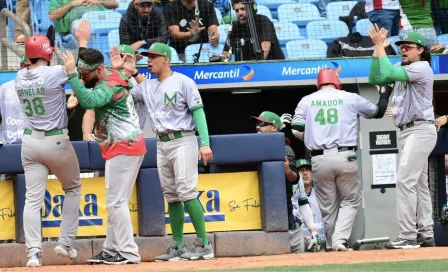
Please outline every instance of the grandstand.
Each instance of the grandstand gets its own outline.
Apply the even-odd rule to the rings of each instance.
[[[339,38],[343,38],[354,32],[358,32],[367,37],[370,23],[368,18],[359,19],[353,15],[349,21],[350,13],[355,5],[363,1],[330,1],[325,9],[319,8],[319,2],[315,0],[258,0],[256,5],[257,13],[268,17],[274,26],[275,34],[279,41],[282,50],[287,60],[300,60],[320,58],[325,58],[328,45]],[[133,0],[117,0],[118,8],[96,11],[86,11],[80,18],[88,18],[92,26],[92,35],[89,46],[100,50],[105,56],[106,62],[108,63],[108,53],[111,47],[118,45],[120,40],[118,31],[121,18],[125,15],[129,5],[133,5]],[[54,23],[49,16],[50,0],[29,0],[31,19],[31,34],[40,33],[45,34],[49,26]],[[230,22],[221,13],[219,9],[215,7],[216,18],[218,22],[219,44],[202,47],[204,53],[198,62],[208,62],[212,53],[220,55],[227,40],[227,35],[230,28]],[[58,33],[56,39],[57,47],[61,50],[74,50],[78,46],[72,33]],[[178,54],[188,56],[179,60],[177,54],[174,63],[193,63],[192,49],[197,49],[199,45],[192,45]],[[8,17],[7,22],[6,37],[11,43],[15,41],[15,22]],[[16,14],[16,0],[7,0],[7,9]],[[439,33],[438,39],[440,44],[446,43],[446,34]],[[231,9],[230,16],[235,22],[237,14]],[[398,36],[393,36],[389,39],[393,41],[398,40]],[[145,65],[145,59],[138,64]],[[9,54],[9,58],[13,56]]]

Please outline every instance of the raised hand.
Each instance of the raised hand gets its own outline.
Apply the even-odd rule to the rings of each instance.
[[[368,34],[372,40],[372,42],[376,45],[383,45],[387,37],[387,33],[389,33],[384,28],[380,29],[379,28],[377,24],[373,25],[372,23],[369,28]]]
[[[67,74],[69,73],[73,73],[77,70],[75,70],[76,67],[74,58],[71,52],[69,51],[67,51],[63,53],[62,58],[64,62],[64,68]]]
[[[90,25],[88,19],[83,19],[78,27],[75,32],[75,37],[76,37],[78,41],[88,41],[90,38],[91,32]]]
[[[292,120],[292,115],[290,114],[284,113],[280,118],[282,124],[280,130],[284,128],[287,125],[285,124],[290,124]]]
[[[120,51],[118,47],[115,46],[111,48],[110,53],[110,57],[111,65],[113,69],[122,69],[123,66],[125,61],[124,62],[124,58],[121,57]]]
[[[128,73],[132,75],[133,74],[136,72],[136,57],[132,55],[126,54],[124,57],[124,64],[122,68]]]

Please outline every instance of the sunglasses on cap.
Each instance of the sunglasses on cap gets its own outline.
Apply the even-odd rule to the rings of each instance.
[[[419,46],[415,44],[403,44],[399,46],[400,51],[408,52],[409,51],[415,48],[418,48]]]
[[[256,125],[260,127],[264,127],[270,125],[274,125],[271,123],[262,121],[258,121],[257,120]]]

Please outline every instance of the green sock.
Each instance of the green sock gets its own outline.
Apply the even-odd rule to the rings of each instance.
[[[208,245],[208,241],[206,233],[204,214],[203,210],[200,203],[199,203],[198,199],[193,199],[184,202],[185,206],[186,207],[198,237],[202,238],[204,245]]]
[[[183,203],[181,202],[177,202],[175,203],[169,203],[168,206],[168,211],[170,220],[170,224],[172,232],[173,240],[177,242],[179,247],[182,248],[184,245],[183,227],[184,225],[184,210]]]

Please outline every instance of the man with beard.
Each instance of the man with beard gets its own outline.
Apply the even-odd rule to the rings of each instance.
[[[70,83],[79,103],[84,109],[95,109],[96,131],[95,135],[99,142],[102,157],[106,160],[105,173],[106,200],[108,213],[107,230],[107,235],[101,252],[87,261],[91,264],[99,263],[110,264],[140,263],[141,259],[138,251],[138,247],[134,240],[132,226],[128,205],[138,172],[146,151],[145,142],[142,131],[139,126],[139,119],[135,109],[131,91],[133,85],[124,74],[120,71],[106,69],[104,65],[104,58],[101,52],[95,49],[89,49],[85,48],[90,37],[90,27],[87,20],[83,20],[75,33],[80,45],[77,73],[74,58],[70,51],[66,52],[63,56],[65,68]],[[115,47],[114,50],[118,50],[118,55],[111,53],[111,62],[117,57],[121,59],[119,49]],[[85,88],[81,82],[79,76],[85,82]],[[86,87],[94,89],[89,92]]]
[[[425,46],[425,41],[423,35],[417,32],[408,32],[403,39],[395,43],[400,49],[402,57],[402,62],[393,65],[386,55],[383,44],[388,35],[386,29],[371,25],[369,35],[376,46],[372,59],[369,77],[369,83],[373,85],[381,85],[394,84],[392,99],[393,107],[392,114],[394,125],[400,129],[399,135],[400,157],[396,180],[397,208],[397,216],[400,233],[396,240],[385,245],[388,249],[411,248],[417,248],[421,246],[434,246],[434,238],[431,197],[428,185],[428,158],[435,146],[437,138],[436,128],[434,124],[433,93],[434,76],[431,67],[431,57],[429,48]]]
[[[241,49],[244,61],[257,59],[253,46],[247,19],[246,5],[242,4],[242,0],[233,0],[233,6],[238,18],[238,22],[232,23],[232,33],[231,40],[224,46],[223,55],[227,59],[229,56],[229,51],[230,47],[234,52],[238,45]],[[262,48],[262,58],[265,60],[280,60],[285,59],[285,57],[279,43],[274,26],[267,16],[257,14],[253,11],[257,35]]]
[[[162,11],[155,7],[154,9],[153,0],[134,0],[129,6],[125,14],[121,19],[119,29],[120,43],[130,45],[135,49],[144,48],[148,48],[155,42],[167,43],[169,38],[166,22]]]

